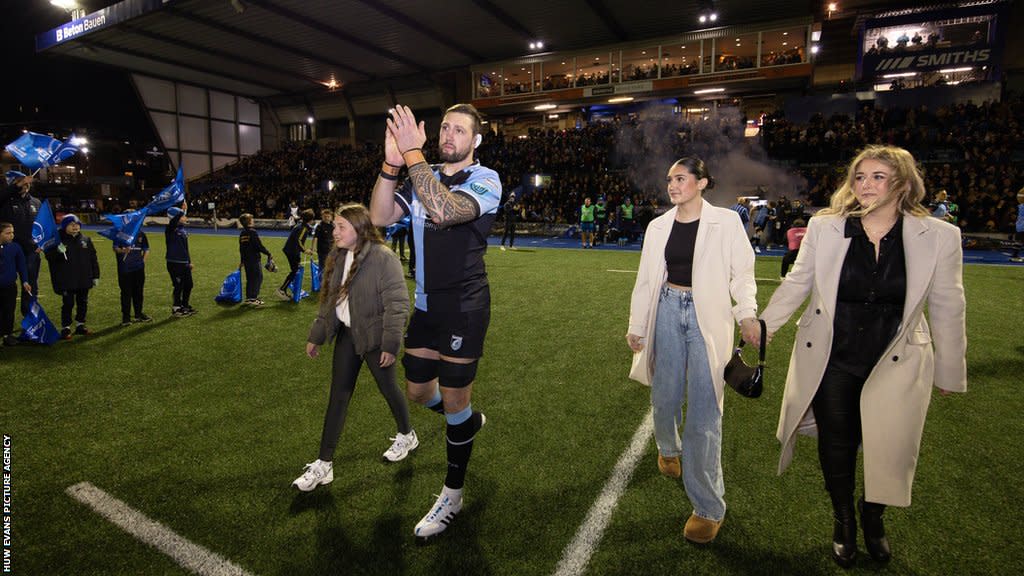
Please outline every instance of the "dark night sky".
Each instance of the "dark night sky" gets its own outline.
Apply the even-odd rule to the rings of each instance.
[[[0,21],[0,35],[2,39],[5,68],[0,97],[0,140],[11,141],[25,128],[36,131],[75,131],[113,140],[127,139],[147,147],[157,143],[156,139],[125,72],[79,60],[66,59],[35,52],[34,38],[36,34],[53,28],[71,18],[65,11],[50,4],[48,0],[6,0],[4,14]],[[117,2],[107,0],[78,0],[89,13]]]

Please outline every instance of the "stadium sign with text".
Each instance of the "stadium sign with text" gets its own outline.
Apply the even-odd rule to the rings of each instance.
[[[926,52],[891,54],[872,54],[863,56],[863,68],[866,72],[877,76],[889,73],[930,71],[957,66],[984,66],[992,64],[996,57],[995,50],[990,47],[960,47]]]
[[[121,23],[146,13],[159,9],[170,0],[124,0],[116,4],[71,21],[36,36],[36,51],[39,52],[68,41],[85,36],[89,33]]]

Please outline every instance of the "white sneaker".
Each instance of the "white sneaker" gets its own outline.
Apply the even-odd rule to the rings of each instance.
[[[333,481],[333,468],[332,463],[317,459],[315,462],[305,465],[305,472],[298,478],[294,481],[292,485],[299,490],[305,492],[311,491],[320,485],[324,485]]]
[[[411,430],[409,434],[397,433],[396,437],[390,438],[393,442],[392,446],[382,456],[390,462],[397,462],[406,458],[410,452],[418,447],[419,443],[415,430]]]
[[[276,297],[282,300],[289,300],[291,299],[287,292],[285,290],[279,289],[275,292]]]
[[[457,514],[462,510],[462,490],[454,490],[445,486],[431,509],[420,521],[414,529],[415,537],[422,539],[427,539],[444,531]]]

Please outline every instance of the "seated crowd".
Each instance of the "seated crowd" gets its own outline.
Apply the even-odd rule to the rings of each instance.
[[[1024,121],[1024,97],[1008,102],[958,105],[933,111],[926,108],[878,110],[865,105],[854,117],[816,115],[806,124],[793,124],[779,113],[766,116],[759,139],[743,138],[743,119],[722,116],[717,120],[676,124],[673,130],[646,130],[643,122],[632,119],[591,123],[577,130],[533,129],[526,138],[488,134],[477,156],[502,176],[505,192],[516,190],[523,222],[575,223],[584,197],[604,198],[612,214],[627,195],[638,207],[660,201],[662,183],[637,167],[652,157],[678,157],[693,152],[713,159],[738,145],[774,164],[786,166],[806,179],[806,189],[767,191],[801,200],[808,206],[824,206],[842,180],[841,167],[866,144],[881,143],[907,147],[923,165],[929,195],[945,190],[951,203],[957,206],[956,221],[966,231],[1006,231],[1015,216],[1015,193],[1024,183],[1021,125]],[[293,141],[278,150],[260,152],[194,183],[190,202],[199,214],[213,201],[220,217],[234,217],[247,211],[259,218],[287,218],[290,202],[313,208],[336,206],[344,202],[368,202],[381,159],[378,146],[342,146]],[[435,137],[427,140],[427,158],[437,158]],[[532,178],[537,173],[548,177],[538,187]]]

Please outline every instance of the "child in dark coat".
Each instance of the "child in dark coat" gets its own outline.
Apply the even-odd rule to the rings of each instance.
[[[13,335],[13,328],[15,305],[19,288],[17,280],[21,280],[21,286],[30,296],[32,292],[28,277],[25,257],[20,245],[14,243],[14,226],[6,222],[0,222],[0,339],[5,346],[17,345],[17,340]]]
[[[88,306],[88,292],[99,282],[99,266],[96,251],[90,238],[81,234],[81,222],[73,213],[63,216],[60,224],[59,243],[46,252],[54,292],[61,295],[63,300],[61,314],[62,326],[61,337],[66,340],[70,340],[72,336],[72,312],[76,323],[73,334],[86,335],[91,333],[85,325]]]

